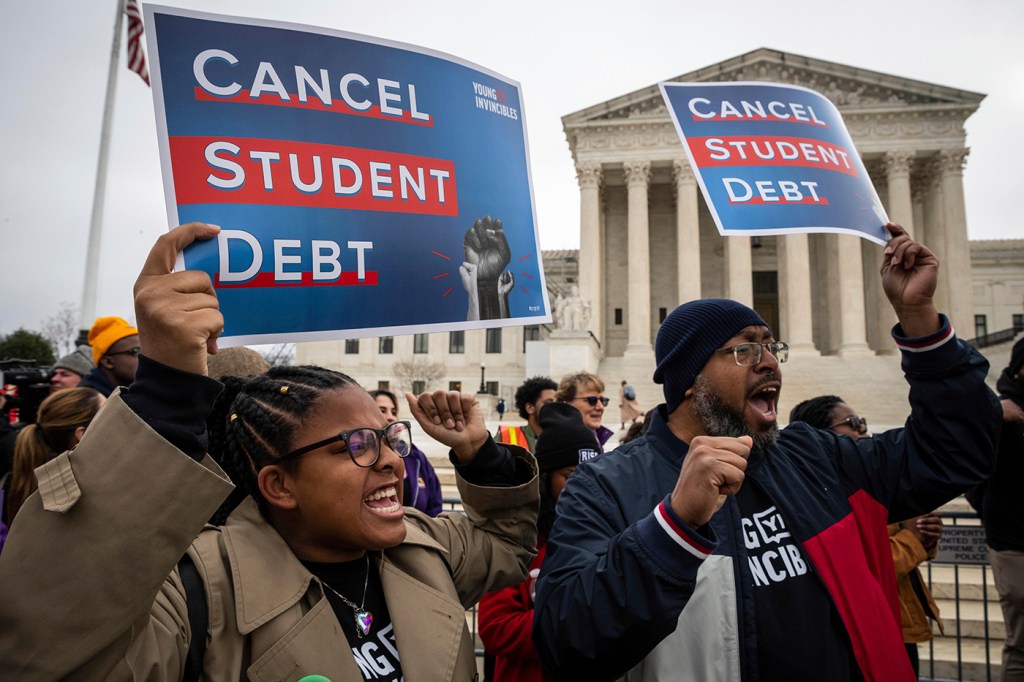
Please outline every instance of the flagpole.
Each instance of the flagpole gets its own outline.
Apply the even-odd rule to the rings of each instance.
[[[110,137],[112,124],[123,19],[123,0],[117,0],[117,11],[109,67],[93,202],[88,241],[86,266],[81,308],[79,344],[87,344],[88,333],[96,317],[97,290],[104,204]]]

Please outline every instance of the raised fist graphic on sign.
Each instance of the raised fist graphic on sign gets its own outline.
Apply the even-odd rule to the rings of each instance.
[[[486,216],[475,221],[464,237],[465,262],[475,267],[479,306],[479,319],[496,319],[509,317],[507,296],[511,290],[514,279],[511,272],[506,270],[511,258],[511,252],[500,220]]]

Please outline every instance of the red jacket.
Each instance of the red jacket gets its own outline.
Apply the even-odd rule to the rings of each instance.
[[[554,678],[544,672],[532,641],[534,607],[531,592],[535,587],[537,576],[545,555],[546,542],[538,547],[538,554],[530,564],[530,577],[518,585],[486,594],[479,603],[478,612],[479,634],[486,650],[495,657],[494,682],[553,682]]]

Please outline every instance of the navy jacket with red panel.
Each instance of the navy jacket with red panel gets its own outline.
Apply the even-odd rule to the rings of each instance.
[[[662,404],[645,436],[577,468],[561,497],[537,591],[533,637],[544,664],[563,680],[611,680],[626,675],[628,680],[759,680],[753,580],[736,500],[730,496],[704,529],[690,529],[667,504],[688,448],[669,431]],[[894,571],[885,524],[930,512],[988,476],[995,458],[1001,417],[998,401],[985,384],[988,362],[967,344],[957,340],[944,317],[942,330],[927,338],[907,339],[893,333],[903,353],[903,368],[910,385],[911,415],[904,427],[857,440],[797,423],[783,430],[774,446],[751,452],[744,485],[755,486],[779,509],[793,537],[830,595],[845,627],[860,670],[865,680],[914,680],[902,642]],[[800,627],[799,613],[793,613],[793,627]]]

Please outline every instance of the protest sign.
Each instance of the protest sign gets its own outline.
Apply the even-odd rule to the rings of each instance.
[[[764,235],[806,232],[828,232],[858,235],[883,245],[888,239],[884,226],[889,220],[835,105],[819,93],[797,86],[759,82],[687,83],[664,82],[659,85],[711,213],[722,235]]]
[[[178,267],[206,271],[215,284],[230,344],[349,338],[542,323],[550,319],[534,211],[522,96],[519,84],[483,68],[431,50],[338,31],[146,5],[145,17],[169,225],[198,221],[221,225],[219,238],[189,247]]]

